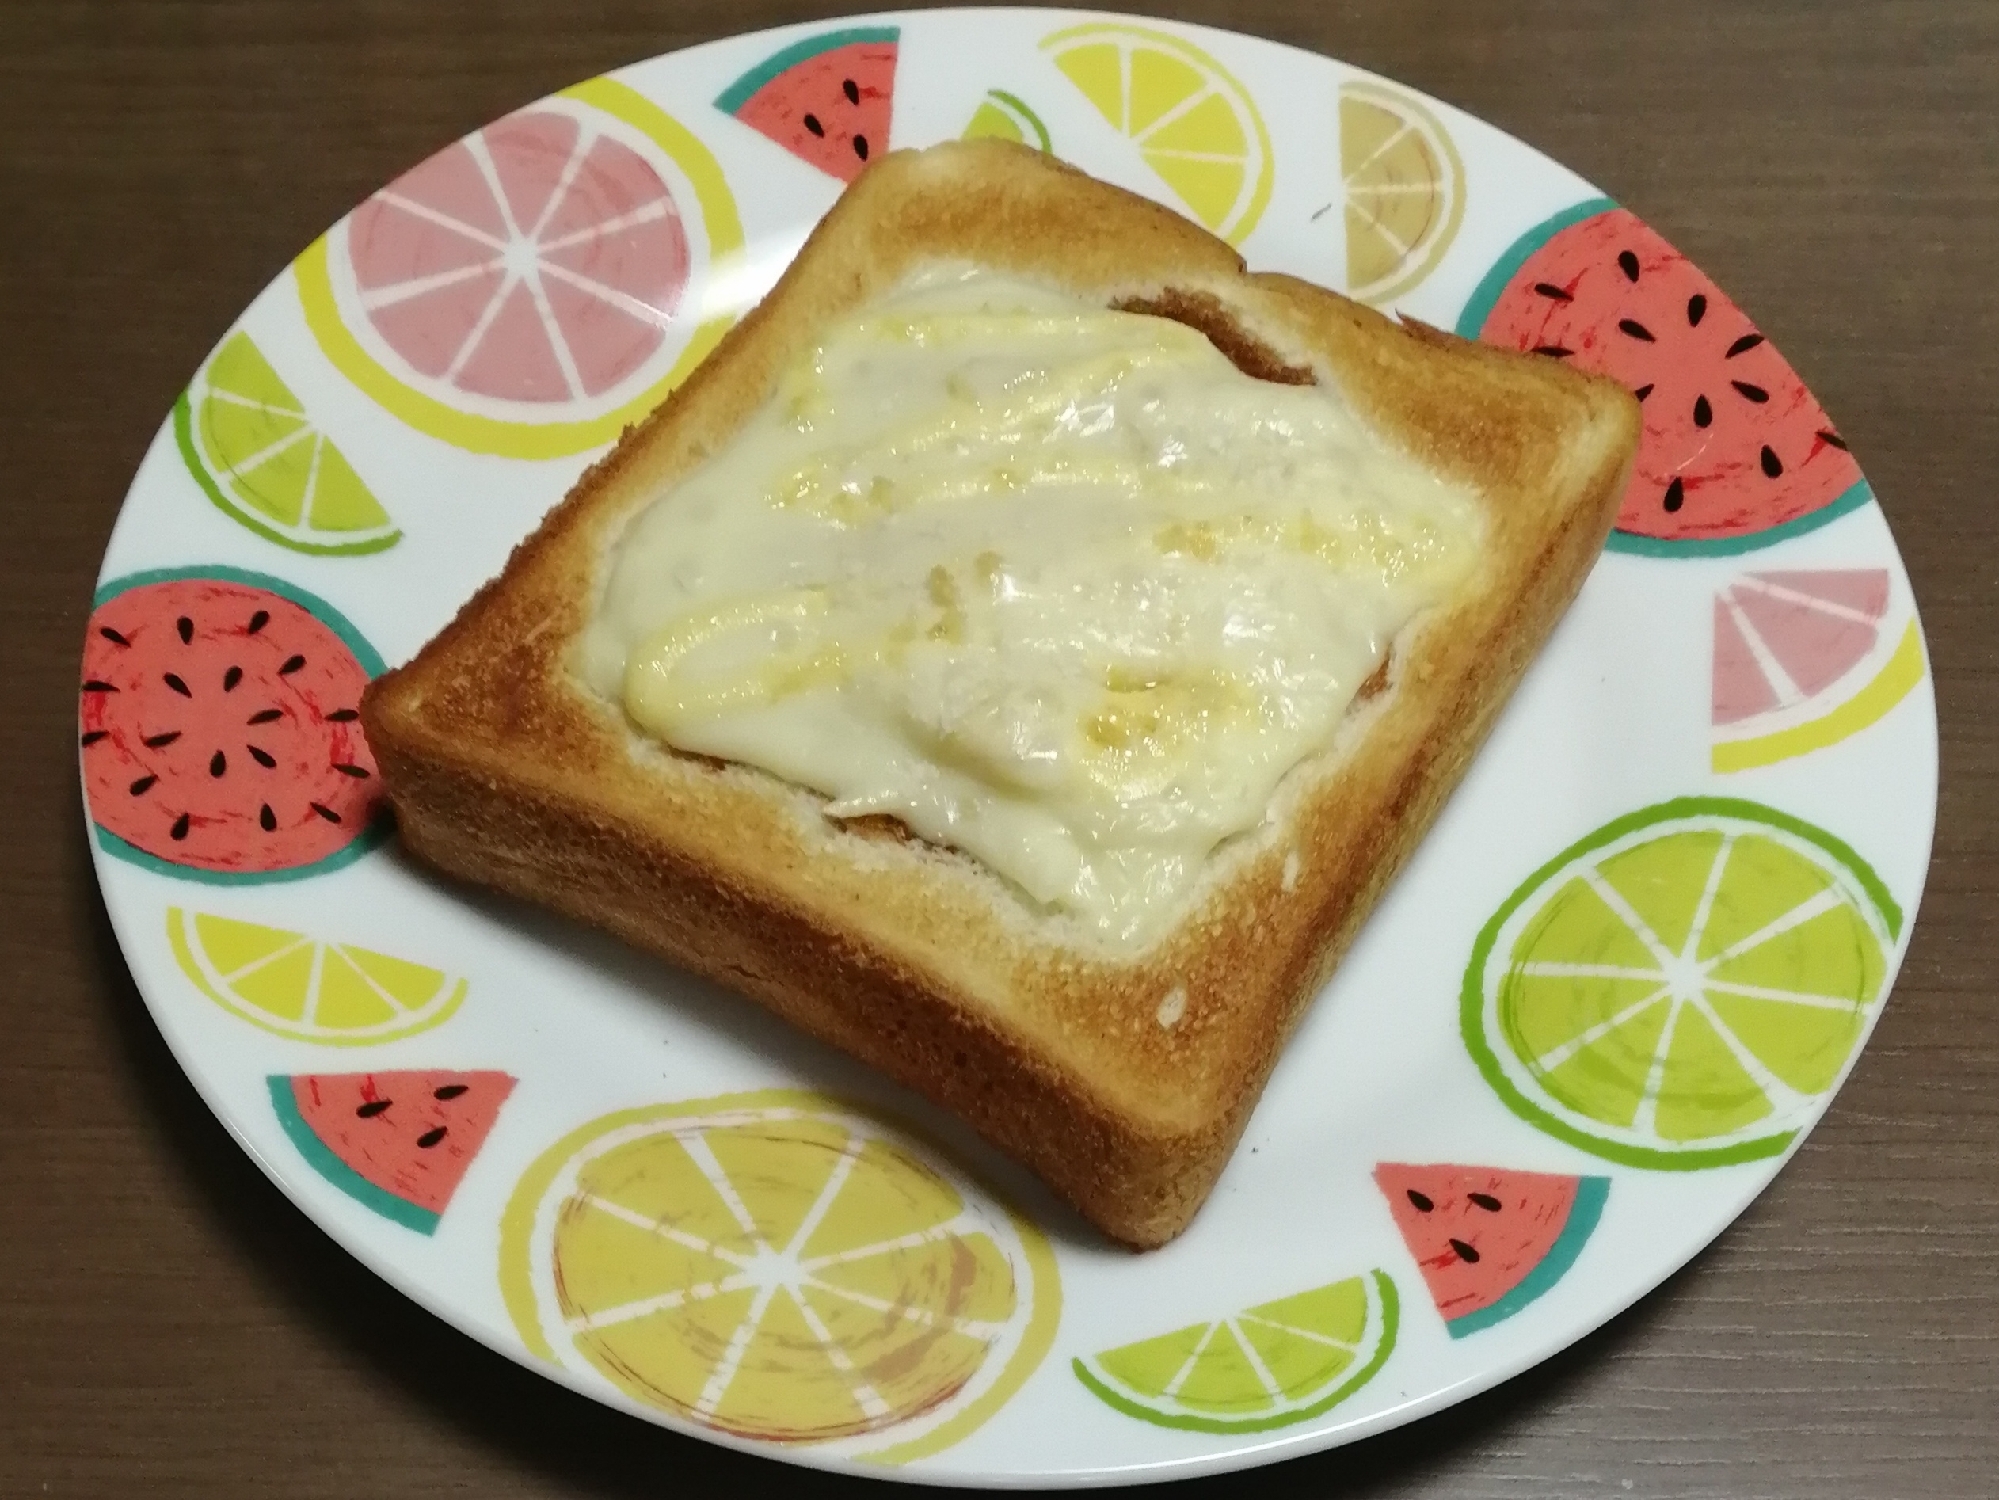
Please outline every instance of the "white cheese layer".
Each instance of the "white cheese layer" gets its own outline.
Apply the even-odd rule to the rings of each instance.
[[[1045,907],[1072,913],[1112,942],[1140,943],[1160,928],[1220,843],[1259,824],[1282,775],[1325,745],[1398,630],[1464,576],[1483,535],[1477,502],[1374,434],[1333,389],[1262,382],[1242,374],[1202,334],[1165,318],[1111,311],[988,273],[936,273],[862,310],[832,330],[734,439],[637,517],[610,557],[607,589],[579,648],[578,672],[646,732],[677,748],[755,766],[827,796],[833,818],[888,813],[926,839],[969,853]]]

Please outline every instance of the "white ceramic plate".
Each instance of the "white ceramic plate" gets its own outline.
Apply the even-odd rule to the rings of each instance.
[[[1336,62],[1232,34],[1080,13],[934,10],[742,36],[642,63],[529,107],[418,168],[337,225],[242,313],[151,446],[109,546],[86,654],[79,735],[99,877],[130,966],[177,1058],[246,1150],[328,1233],[411,1297],[486,1343],[597,1399],[700,1437],[809,1464],[972,1484],[1082,1484],[1196,1475],[1314,1451],[1412,1420],[1517,1373],[1593,1329],[1687,1261],[1760,1191],[1824,1108],[1880,1012],[1921,889],[1935,812],[1936,724],[1913,597],[1884,517],[1816,402],[1722,292],[1579,178],[1477,120]],[[1294,1040],[1214,1198],[1182,1240],[1142,1258],[1106,1247],[1026,1177],[924,1106],[736,1001],[570,925],[434,884],[371,825],[372,762],[348,713],[363,679],[426,641],[634,414],[654,402],[769,285],[863,157],[972,130],[1011,133],[1210,222],[1257,266],[1299,273],[1441,325],[1607,369],[1646,391],[1647,442],[1616,538],[1441,819]]]

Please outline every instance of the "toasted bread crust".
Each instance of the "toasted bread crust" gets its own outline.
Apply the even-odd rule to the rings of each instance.
[[[598,463],[436,640],[365,693],[362,716],[410,851],[444,871],[565,912],[739,991],[953,1111],[1039,1175],[1114,1240],[1149,1248],[1180,1233],[1214,1186],[1288,1035],[1465,769],[1500,707],[1591,568],[1622,496],[1639,424],[1628,392],[1558,366],[1405,326],[1300,280],[1248,273],[1229,247],[1173,213],[1017,146],[972,141],[879,158],[841,199],[777,286],[667,402]],[[1252,375],[1335,383],[1371,421],[1440,471],[1477,486],[1488,511],[1487,547],[1472,581],[1396,641],[1386,687],[1355,706],[1337,745],[1292,773],[1279,793],[1277,822],[1237,842],[1177,926],[1137,956],[1107,953],[1026,909],[1003,883],[965,856],[825,820],[816,797],[759,772],[662,750],[572,676],[567,657],[598,599],[604,558],[628,519],[731,435],[826,324],[932,260],[970,261],[1193,324]]]

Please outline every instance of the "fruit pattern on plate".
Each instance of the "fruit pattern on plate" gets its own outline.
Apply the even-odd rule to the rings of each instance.
[[[1474,946],[1461,993],[1462,1037],[1487,1081],[1514,1113],[1549,1133],[1611,1160],[1650,1168],[1693,1169],[1755,1160],[1782,1152],[1837,1082],[1872,1019],[1901,921],[1899,908],[1867,863],[1833,835],[1771,808],[1738,799],[1691,797],[1651,806],[1605,824],[1529,876],[1487,923]]]
[[[416,430],[470,451],[527,459],[556,458],[601,445],[659,404],[717,342],[733,318],[686,307],[697,276],[739,251],[743,237],[733,197],[712,152],[672,116],[623,83],[600,77],[521,110],[447,147],[364,202],[294,263],[305,319],[329,361],[376,402]]]
[[[102,849],[156,872],[219,884],[287,880],[324,872],[359,856],[381,839],[384,802],[356,710],[362,688],[383,666],[372,647],[333,605],[280,579],[213,565],[142,573],[104,583],[89,623],[82,666],[80,742],[86,796]]]
[[[899,27],[848,28],[808,37],[783,48],[737,78],[716,99],[714,104],[792,155],[843,182],[852,182],[870,159],[890,148]]]
[[[1451,1337],[1461,1338],[1512,1317],[1550,1290],[1571,1269],[1599,1222],[1611,1183],[1607,1177],[1543,1173],[1491,1167],[1383,1162],[1373,1175]]]
[[[1039,47],[1117,133],[1133,142],[1143,159],[1186,212],[1222,238],[1239,245],[1254,229],[1270,200],[1275,170],[1273,149],[1264,119],[1244,86],[1208,51],[1166,31],[1116,22],[1093,22],[1049,33]]]
[[[1396,1348],[1400,1304],[1395,1283],[1385,1272],[1374,1270],[1072,1361],[1074,1374],[1094,1395],[1117,1411],[1160,1426],[1215,1433],[1252,1433],[1295,1425],[1322,1415],[1371,1382]]]
[[[441,1217],[485,1140],[517,1080],[501,1072],[434,1070],[270,1076],[267,1083],[273,1109],[284,1131],[314,1172],[374,1213],[425,1235],[434,1235]]]
[[[396,1041],[437,1027],[454,1015],[468,992],[469,981],[420,964],[352,944],[321,941],[303,933],[220,915],[170,907],[165,915],[168,941],[180,969],[201,993],[240,1019],[291,1040],[320,1045],[355,1047]]]
[[[1726,773],[1767,765],[1835,744],[1877,722],[1920,682],[1926,670],[1919,632],[1911,609],[1898,630],[1887,624],[1893,584],[1886,568],[1767,571],[1742,575],[1717,592],[1714,600],[1712,665],[1713,770]]]
[[[1037,113],[1021,98],[1003,89],[988,89],[962,134],[963,139],[996,138],[1034,146],[1046,153],[1054,150],[1048,129]]]
[[[1425,280],[1452,246],[1463,220],[1467,198],[1466,173],[1455,144],[1434,111],[1406,91],[1372,81],[1358,81],[1340,87],[1338,116],[1346,243],[1346,285],[1349,296],[1376,305],[1387,305]]]
[[[344,454],[318,426],[246,333],[238,330],[217,349],[176,404],[173,419],[178,447],[192,476],[217,508],[255,533],[288,548],[311,554],[347,555],[377,552],[394,545],[403,535]]]
[[[527,1348],[549,1362],[594,1372],[632,1400],[695,1426],[782,1444],[834,1445],[875,1462],[902,1463],[957,1442],[994,1414],[1041,1362],[1053,1339],[1062,1296],[1054,1257],[1040,1230],[900,1130],[846,1103],[807,1091],[773,1090],[621,1111],[586,1123],[550,1147],[522,1176],[502,1217],[500,1278],[506,1305]]]
[[[1599,198],[1563,211],[1526,232],[1489,271],[1459,317],[1459,334],[1552,358],[1616,378],[1631,388],[1643,405],[1644,428],[1634,472],[1609,545],[1614,549],[1656,556],[1715,555],[1751,550],[1811,530],[1872,499],[1870,489],[1822,407],[1770,342],[1704,273],[1628,211]]]
[[[501,1291],[525,1347],[686,1425],[890,1462],[941,1452],[990,1418],[1039,1366],[1055,1341],[1061,1280],[1042,1233],[907,1131],[814,1093],[775,1091],[621,1111],[577,1128],[527,1168],[501,1217]],[[1833,836],[1757,804],[1692,797],[1618,818],[1529,876],[1480,933],[1460,1001],[1463,1042],[1510,1111],[1580,1150],[1638,1168],[1700,1167],[1775,1155],[1821,1104],[1866,1033],[1902,918],[1871,869]],[[308,327],[339,372],[408,427],[467,451],[535,461],[599,447],[668,392],[718,340],[729,319],[695,320],[697,280],[743,245],[733,196],[708,148],[656,104],[622,83],[600,78],[509,116],[433,157],[370,199],[294,265]],[[86,790],[102,848],[152,871],[217,882],[283,880],[336,868],[380,837],[372,769],[351,704],[381,661],[336,608],[283,581],[219,566],[142,574],[106,583],[91,622],[81,715]],[[1790,367],[1714,285],[1624,209],[1594,199],[1529,230],[1483,279],[1459,331],[1612,373],[1644,400],[1645,443],[1611,548],[1668,557],[1741,552],[1800,534],[1872,498],[1842,441]],[[1913,608],[1893,608],[1884,567],[1744,573],[1713,594],[1712,770],[1766,765],[1850,737],[1903,699],[1925,671]],[[1269,1431],[1319,1419],[1369,1384],[1396,1350],[1397,1282],[1373,1270],[1071,1360],[1071,1373],[1108,1409],[1161,1426],[1217,1434]],[[249,530],[303,554],[362,554],[394,547],[404,530],[319,424],[310,380],[287,384],[249,332],[235,331],[195,375],[172,418],[180,455],[210,501]],[[1041,36],[1040,53],[1157,175],[1166,199],[1235,244],[1254,231],[1270,201],[1277,162],[1259,106],[1216,56],[1178,33],[1104,19]],[[433,1234],[517,1080],[499,1069],[296,1074],[260,1070],[278,1126],[320,1178],[376,1215]],[[1515,1316],[1557,1283],[1591,1239],[1609,1195],[1605,1176],[1382,1162],[1375,1180],[1453,1340]],[[210,1001],[286,1042],[368,1048],[409,1038],[455,1015],[469,981],[423,964],[232,915],[167,907],[168,942],[182,973]],[[1456,245],[1469,197],[1464,161],[1436,110],[1408,91],[1358,78],[1335,90],[1347,289],[1386,305],[1428,278]],[[844,183],[890,143],[901,31],[869,26],[806,37],[741,76],[715,104],[798,159]],[[1053,148],[1047,125],[1021,95],[994,87],[966,102],[962,132]]]

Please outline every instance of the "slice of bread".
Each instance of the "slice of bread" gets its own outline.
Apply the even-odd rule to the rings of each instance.
[[[362,717],[410,851],[439,869],[590,922],[746,995],[952,1111],[1029,1168],[1117,1242],[1152,1248],[1181,1233],[1214,1186],[1291,1031],[1454,786],[1508,695],[1593,566],[1622,495],[1640,426],[1635,402],[1623,389],[1543,360],[1489,349],[1385,317],[1290,276],[1248,274],[1233,249],[1174,213],[1021,147],[981,140],[889,154],[870,166],[825,218],[777,286],[670,399],[590,471],[438,638],[366,691]],[[1286,776],[1263,827],[1226,844],[1163,937],[1128,955],[1091,947],[975,861],[879,819],[835,824],[817,796],[757,770],[666,750],[571,673],[571,650],[599,598],[607,556],[629,519],[737,431],[832,321],[934,262],[966,262],[1195,326],[1251,376],[1334,385],[1387,439],[1477,491],[1486,512],[1484,549],[1468,580],[1401,633],[1334,741]]]

